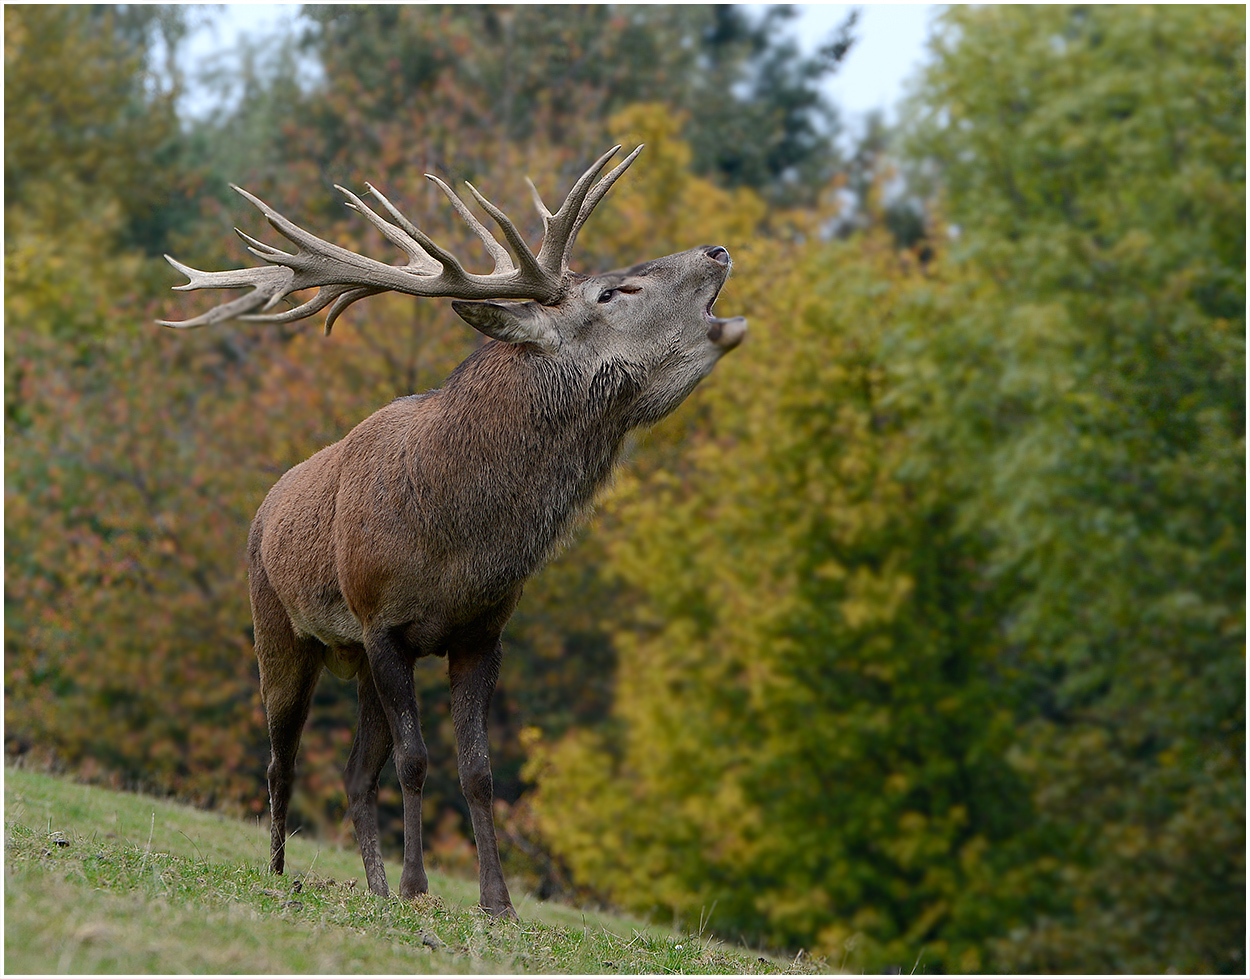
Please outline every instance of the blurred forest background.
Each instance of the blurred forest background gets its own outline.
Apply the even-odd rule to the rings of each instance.
[[[648,147],[579,241],[578,268],[610,268],[710,241],[728,246],[737,266],[719,309],[750,317],[751,336],[671,419],[639,437],[592,525],[532,583],[510,630],[491,731],[508,872],[542,894],[603,901],[871,971],[1245,972],[1245,8],[1222,6],[954,7],[935,23],[931,56],[896,127],[876,122],[848,143],[819,87],[854,41],[853,23],[809,57],[788,40],[786,10],[724,6],[308,7],[287,42],[249,47],[209,113],[179,116],[192,7],[5,6],[5,751],[96,779],[262,814],[267,751],[253,659],[243,553],[249,520],[275,478],[394,397],[436,385],[479,340],[442,303],[383,296],[353,307],[328,339],[315,323],[282,328],[236,324],[183,334],[152,325],[206,308],[159,257],[166,251],[201,269],[254,264],[229,227],[274,235],[225,185],[234,180],[321,234],[382,258],[388,251],[331,188],[374,182],[443,243],[472,254],[472,238],[420,174],[471,179],[537,237],[524,174],[551,199],[613,141]],[[339,774],[352,733],[354,686],[326,676],[304,740],[295,815],[306,831],[350,841]],[[417,665],[432,765],[424,812],[434,861],[472,868],[440,660]],[[396,846],[401,802],[391,773],[382,804]],[[317,84],[301,83],[298,58],[321,65]]]

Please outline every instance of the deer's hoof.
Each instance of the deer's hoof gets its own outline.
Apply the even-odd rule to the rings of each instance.
[[[427,892],[414,895],[405,899],[413,908],[424,914],[432,914],[439,913],[445,910],[445,905],[441,898]]]
[[[513,906],[509,903],[494,907],[488,907],[484,908],[493,923],[500,922],[505,922],[519,925],[519,918]]]

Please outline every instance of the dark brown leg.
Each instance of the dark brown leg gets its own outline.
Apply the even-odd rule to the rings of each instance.
[[[487,642],[449,648],[448,655],[452,715],[457,743],[457,758],[461,785],[469,807],[478,854],[481,906],[493,915],[516,919],[502,870],[493,818],[493,780],[490,763],[486,721],[488,708],[499,673],[502,652],[497,632]]]
[[[272,756],[267,772],[271,814],[271,870],[279,875],[284,871],[287,814],[294,780],[295,758],[322,664],[321,645],[316,639],[296,637],[286,614],[263,572],[254,567],[250,576],[254,629],[254,644],[260,670],[261,690],[270,737]]]
[[[421,734],[413,676],[415,657],[389,632],[377,630],[365,634],[365,647],[379,702],[390,728],[397,772],[402,791],[404,814],[404,860],[400,883],[400,897],[409,898],[428,892],[428,882],[423,863],[422,838],[422,792],[428,765],[427,750]]]
[[[365,869],[367,883],[372,893],[385,897],[389,891],[378,838],[377,799],[379,774],[392,750],[392,733],[367,664],[363,664],[358,679],[358,724],[350,756],[344,772],[344,780],[349,802],[349,809]]]

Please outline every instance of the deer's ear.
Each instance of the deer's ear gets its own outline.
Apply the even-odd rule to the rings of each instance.
[[[552,352],[558,345],[558,337],[550,322],[549,314],[544,307],[535,302],[507,304],[486,301],[482,302],[453,301],[452,307],[463,320],[475,329],[487,336],[508,343],[532,343]]]

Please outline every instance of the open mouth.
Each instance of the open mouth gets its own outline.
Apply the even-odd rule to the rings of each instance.
[[[731,349],[741,343],[747,331],[747,322],[744,317],[739,316],[726,319],[715,316],[712,310],[719,296],[720,286],[709,300],[704,311],[704,318],[708,324],[707,336],[712,343],[726,350]]]

